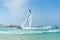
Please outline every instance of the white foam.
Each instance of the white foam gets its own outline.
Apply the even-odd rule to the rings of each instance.
[[[46,32],[60,32],[60,29],[55,29],[53,30],[49,30]]]
[[[50,32],[48,33],[53,32],[60,32],[60,29],[53,29],[55,30],[50,30],[44,31],[36,30],[38,31],[34,30],[16,30],[4,31],[0,31],[0,34],[35,34],[40,33],[38,34],[45,33]]]
[[[34,34],[39,33],[43,33],[45,31],[0,31],[0,34]]]
[[[22,29],[52,29],[52,26],[45,26],[43,27],[22,27]]]
[[[30,27],[23,27],[23,29],[39,29],[41,28]]]

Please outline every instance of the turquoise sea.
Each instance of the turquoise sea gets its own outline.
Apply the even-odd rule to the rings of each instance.
[[[51,29],[46,30],[45,28],[45,30],[37,29],[19,29],[7,28],[0,28],[0,40],[60,40],[60,29],[52,29],[50,30]]]

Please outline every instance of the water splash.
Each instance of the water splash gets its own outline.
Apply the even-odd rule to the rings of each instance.
[[[27,19],[21,24],[21,27],[24,28],[24,26],[27,22],[29,24],[25,27],[28,29],[31,28],[32,20],[32,14],[30,9],[29,11],[29,15]]]

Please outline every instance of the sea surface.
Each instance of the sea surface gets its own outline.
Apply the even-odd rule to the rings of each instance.
[[[0,40],[60,40],[60,29],[21,29],[9,28],[0,28]]]

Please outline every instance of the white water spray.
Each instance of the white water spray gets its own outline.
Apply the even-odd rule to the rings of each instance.
[[[29,24],[25,27],[30,28],[31,28],[32,20],[32,14],[30,8],[29,10],[29,15],[27,19],[22,23],[21,27],[24,28],[24,26],[27,22]]]

